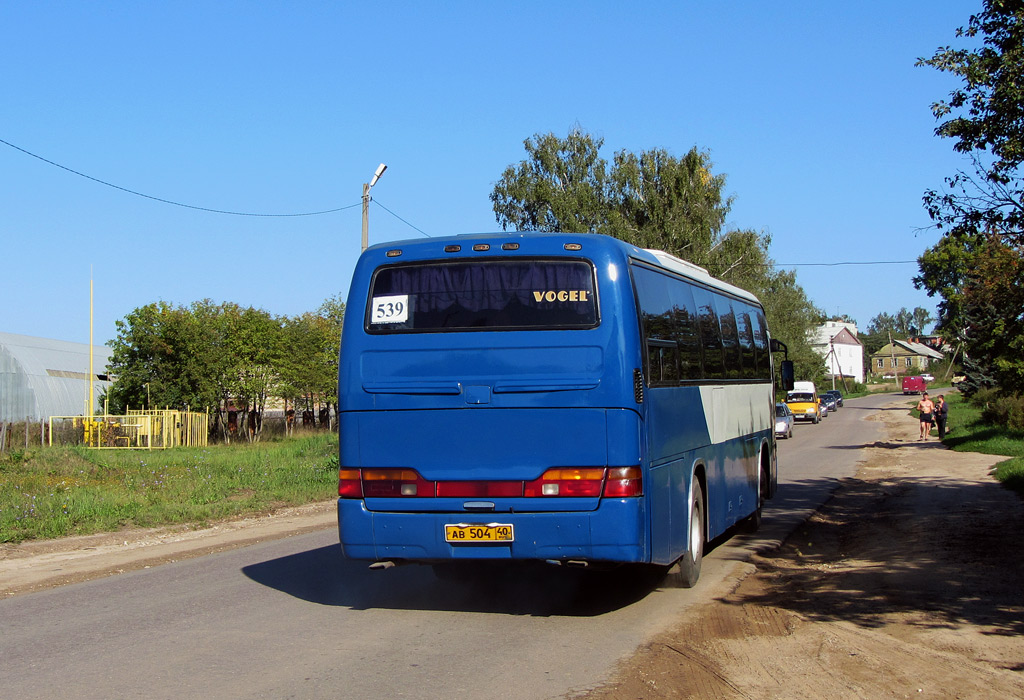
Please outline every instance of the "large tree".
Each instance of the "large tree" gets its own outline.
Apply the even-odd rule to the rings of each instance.
[[[961,77],[962,85],[931,109],[940,123],[936,130],[938,136],[954,139],[954,149],[969,156],[972,167],[947,178],[945,192],[928,191],[924,198],[926,208],[945,237],[918,259],[921,272],[914,282],[930,294],[941,296],[939,326],[942,333],[964,347],[971,382],[980,386],[993,379],[1009,391],[1022,391],[1016,368],[1024,341],[1024,329],[1018,321],[1021,308],[1006,285],[1024,258],[1024,39],[1024,5],[1018,0],[984,0],[981,12],[970,17],[968,25],[957,30],[957,37],[973,40],[975,47],[963,49],[940,48],[932,58],[918,62]],[[1000,333],[1000,338],[988,337],[988,333]],[[1002,279],[992,277],[997,269]]]
[[[116,323],[117,337],[109,344],[113,350],[108,371],[117,378],[108,393],[111,412],[119,413],[128,408],[190,407],[199,410],[217,406],[223,394],[221,383],[227,360],[225,353],[221,352],[223,334],[218,325],[219,314],[210,301],[195,302],[191,309],[158,302],[138,308]]]
[[[524,141],[528,157],[516,165],[507,167],[490,196],[498,222],[503,229],[594,233],[607,222],[606,185],[606,163],[598,154],[604,141],[574,128],[564,140],[552,134],[538,134]]]
[[[812,378],[825,367],[807,343],[807,330],[821,321],[822,313],[808,299],[791,272],[778,271],[768,254],[769,236],[750,230],[724,230],[732,199],[725,195],[725,175],[714,174],[710,154],[693,147],[681,159],[660,148],[637,153],[622,150],[615,154],[611,165],[599,155],[604,140],[574,128],[564,140],[550,133],[535,135],[524,142],[527,158],[505,170],[490,196],[498,223],[505,229],[599,233],[614,236],[638,246],[663,250],[708,269],[711,274],[762,296],[774,336],[787,343],[801,378]]]
[[[994,385],[1011,394],[1024,394],[1024,258],[1020,249],[1007,246],[992,238],[975,253],[976,266],[966,275],[959,299],[961,339],[967,351],[969,375],[968,392],[989,385]]]
[[[969,156],[972,164],[970,171],[960,171],[946,179],[946,192],[927,191],[924,203],[936,224],[953,236],[974,236],[979,230],[999,237],[1007,244],[1024,243],[1024,183],[1020,166],[1024,160],[1024,5],[1018,0],[984,0],[982,12],[970,17],[968,25],[957,30],[956,36],[981,41],[981,45],[971,49],[942,47],[930,59],[919,59],[918,63],[958,76],[963,82],[947,99],[932,105],[933,114],[941,121],[935,134],[954,140],[954,149]]]

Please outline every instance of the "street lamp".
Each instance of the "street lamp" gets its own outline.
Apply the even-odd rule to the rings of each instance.
[[[387,168],[386,164],[381,163],[376,170],[371,182],[363,184],[362,205],[362,251],[366,250],[368,246],[368,206],[370,199],[370,190],[376,183]]]

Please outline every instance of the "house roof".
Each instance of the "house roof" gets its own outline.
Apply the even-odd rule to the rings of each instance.
[[[847,328],[844,328],[832,338],[830,342],[834,344],[859,345],[862,345],[861,341]]]
[[[887,344],[872,356],[877,356],[882,355],[887,356],[894,353],[901,355],[918,355],[937,360],[942,360],[945,354],[920,343],[900,340],[894,340],[891,344]]]
[[[856,325],[851,323],[836,321],[829,321],[811,330],[808,335],[810,344],[815,345],[827,345],[829,341],[842,335],[845,330],[850,337],[856,340],[858,333]]]

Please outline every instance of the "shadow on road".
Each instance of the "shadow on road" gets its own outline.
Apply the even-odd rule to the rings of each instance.
[[[630,605],[657,590],[663,576],[653,571],[636,572],[624,568],[602,572],[569,570],[553,566],[519,564],[481,565],[475,573],[461,581],[449,581],[436,578],[430,566],[416,565],[399,566],[383,571],[369,571],[366,562],[345,561],[337,544],[243,567],[242,572],[253,581],[312,603],[356,609],[406,609],[478,612],[540,616],[595,616]]]
[[[255,582],[312,603],[358,609],[412,609],[494,613],[541,616],[596,616],[625,607],[676,583],[661,568],[625,566],[607,571],[577,570],[541,564],[481,564],[459,580],[438,579],[429,565],[398,566],[384,571],[370,571],[366,562],[345,561],[337,544],[245,566],[241,571]],[[791,483],[766,505],[762,529],[756,534],[743,534],[735,527],[708,544],[706,554],[731,560],[747,559],[754,549],[769,549],[781,542],[797,523],[808,517],[839,483],[836,479],[821,478]]]

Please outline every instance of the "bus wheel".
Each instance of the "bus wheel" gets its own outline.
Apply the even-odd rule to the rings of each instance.
[[[688,550],[678,562],[679,571],[678,576],[679,585],[686,588],[690,588],[694,586],[699,578],[701,569],[705,541],[704,535],[702,491],[699,484],[695,482],[693,486],[693,499],[689,524]]]

